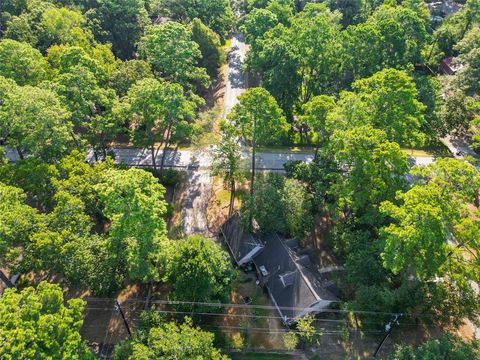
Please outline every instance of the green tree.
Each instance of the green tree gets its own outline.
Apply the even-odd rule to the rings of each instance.
[[[22,87],[16,87],[5,95],[3,99],[3,104],[0,108],[0,134],[12,148],[16,148],[19,155],[23,160],[25,153],[48,162],[59,158],[68,150],[71,141],[72,125],[68,120],[69,114],[62,105],[57,95],[53,91],[27,86]]]
[[[345,259],[344,267],[344,271],[341,278],[343,287],[347,296],[353,298],[356,291],[363,286],[373,286],[375,285],[388,286],[389,277],[389,273],[384,267],[380,255],[382,251],[381,243],[377,239],[372,231],[353,229],[349,228],[348,224],[344,224],[341,229],[341,235],[335,237],[335,246],[336,254]]]
[[[0,150],[0,169],[2,165],[6,165],[8,162],[8,161],[5,148],[3,147],[1,147]]]
[[[345,217],[349,215],[361,223],[375,226],[379,221],[378,207],[382,201],[394,199],[396,191],[401,189],[406,185],[403,176],[408,170],[408,163],[405,154],[401,152],[399,144],[388,141],[385,132],[366,126],[343,130],[335,131],[332,137],[332,144],[331,148],[332,154],[340,169],[348,175],[340,178],[330,191],[338,200],[338,210],[343,212]]]
[[[242,26],[242,32],[246,34],[246,39],[249,44],[255,45],[255,41],[260,38],[269,30],[275,27],[279,22],[276,15],[270,11],[266,9],[261,9],[255,8],[249,13],[245,16],[244,23]]]
[[[59,192],[54,195],[55,206],[51,212],[46,215],[43,226],[38,228],[30,237],[21,266],[23,271],[39,270],[40,271],[47,270],[53,273],[61,274],[69,285],[78,286],[87,286],[91,285],[88,280],[91,272],[95,272],[94,261],[95,254],[86,252],[89,246],[90,232],[94,224],[85,212],[84,203],[79,199],[65,192]],[[97,264],[105,259],[97,260]]]
[[[442,195],[441,189],[433,185],[427,186],[415,186],[407,192],[398,194],[396,199],[403,204],[398,206],[388,201],[381,205],[381,212],[395,220],[393,223],[382,229],[381,235],[386,244],[382,255],[385,267],[397,273],[404,269],[414,274],[421,279],[427,279],[437,274],[439,269],[446,259],[451,247],[447,242],[448,234],[448,228],[443,219],[449,215],[444,213],[452,212]]]
[[[216,149],[215,149],[212,168],[212,174],[216,176],[222,176],[225,183],[227,184],[230,191],[229,216],[233,214],[236,189],[236,182],[242,180],[244,176],[241,155],[241,147],[238,141],[235,131],[232,127],[225,123],[226,124],[222,124],[222,138]]]
[[[24,192],[28,194],[28,204],[45,213],[52,208],[52,200],[54,192],[53,186],[51,182],[52,174],[50,165],[38,159],[29,158],[27,159],[18,161],[0,166],[0,177],[5,184],[21,188]]]
[[[282,112],[274,98],[264,88],[258,87],[249,89],[243,94],[239,96],[239,103],[234,106],[228,117],[232,124],[238,131],[240,137],[252,146],[251,183],[250,181],[251,196],[253,196],[256,161],[256,146],[268,145],[278,143],[279,139],[286,132],[287,124]]]
[[[40,219],[40,216],[35,209],[25,204],[26,195],[22,189],[4,184],[0,182],[0,266],[5,267],[10,267],[15,265],[18,261],[19,255],[22,254],[22,248],[28,243],[30,235],[35,231],[37,224]]]
[[[136,45],[143,33],[145,27],[149,24],[149,20],[145,5],[145,1],[141,0],[128,0],[119,2],[114,0],[96,0],[85,15],[94,26],[93,27],[96,39],[102,42],[108,42],[112,44],[112,49],[117,56],[123,59],[131,59],[134,55]]]
[[[26,4],[26,10],[17,16],[13,16],[8,19],[5,33],[6,37],[19,41],[28,43],[33,46],[38,47],[43,53],[51,46],[55,44],[65,44],[82,46],[88,46],[93,39],[93,35],[86,27],[86,21],[83,15],[79,11],[72,8],[61,7],[57,7],[53,1],[29,0]]]
[[[350,26],[342,32],[342,41],[344,49],[342,53],[342,68],[344,69],[345,83],[348,84],[353,80],[357,80],[371,75],[382,69],[382,54],[381,50],[382,42],[382,36],[380,30],[372,20],[371,22],[361,23],[355,26]]]
[[[342,13],[342,23],[344,27],[361,22],[364,22],[373,9],[378,5],[379,1],[375,0],[359,0],[355,1],[341,0],[328,0],[327,3],[332,11],[337,10]]]
[[[108,79],[108,75],[107,68],[110,66],[104,66],[102,58],[94,58],[93,53],[88,53],[93,49],[85,49],[79,46],[61,45],[56,45],[49,48],[47,55],[47,59],[55,70],[57,71],[58,75],[74,72],[74,69],[78,67],[82,67],[86,69],[91,73],[95,75],[95,80],[102,86],[106,86]]]
[[[189,25],[193,41],[198,44],[202,57],[199,63],[202,68],[205,68],[211,79],[216,77],[221,66],[225,63],[226,59],[224,51],[221,45],[219,36],[212,30],[205,25],[196,17]]]
[[[85,161],[86,153],[75,150],[68,155],[64,157],[53,166],[51,166],[52,179],[51,180],[55,192],[65,192],[77,198],[81,199],[85,206],[86,213],[92,217],[96,217],[98,222],[102,222],[101,206],[94,186],[102,181],[102,177],[98,175],[114,168],[113,160],[109,159],[103,162],[97,162],[92,166]]]
[[[266,9],[275,14],[279,22],[280,23],[286,26],[290,25],[290,19],[293,15],[295,10],[295,5],[293,0],[270,0],[266,8]]]
[[[473,241],[480,225],[478,221],[469,222],[466,204],[473,202],[476,192],[480,186],[480,177],[474,166],[461,160],[444,159],[425,167],[413,168],[412,175],[429,176],[429,181],[423,180],[406,192],[397,194],[398,205],[388,201],[381,205],[381,210],[394,221],[381,231],[385,246],[382,256],[386,267],[396,273],[404,269],[414,274],[420,279],[426,279],[447,274],[452,277],[460,273],[466,278],[479,276],[476,272],[468,271],[475,264],[475,260],[469,263],[464,256],[464,251],[476,253],[478,245]]]
[[[439,115],[442,121],[446,133],[455,132],[461,132],[467,130],[470,126],[471,121],[475,118],[474,108],[475,104],[473,99],[467,96],[460,90],[456,90],[447,96],[441,106]]]
[[[227,356],[221,354],[219,350],[214,347],[214,334],[203,331],[199,328],[192,325],[191,319],[185,318],[183,324],[176,324],[175,322],[165,323],[158,327],[151,328],[144,338],[135,338],[128,343],[116,347],[113,356],[113,360],[128,360],[139,359],[152,360],[156,359],[167,360],[181,359],[190,360],[229,360]]]
[[[342,50],[340,40],[340,13],[332,12],[323,4],[308,3],[303,10],[290,18],[291,26],[287,27],[282,24],[275,26],[275,15],[266,10],[260,10],[252,11],[251,19],[247,17],[245,25],[247,31],[253,32],[251,36],[255,40],[247,59],[248,68],[260,73],[265,86],[277,100],[290,120],[293,114],[293,108],[298,102],[302,104],[310,100],[312,96],[323,94],[335,93],[340,85],[341,74],[340,67],[340,60]],[[254,29],[258,21],[260,29]]]
[[[173,21],[169,21],[160,25],[150,26],[146,28],[146,34],[142,39],[141,48],[147,60],[152,66],[158,76],[180,84],[185,87],[189,85],[197,85],[206,88],[209,84],[209,77],[204,68],[197,66],[202,56],[198,44],[192,40],[192,34],[185,25]]]
[[[83,15],[79,11],[65,8],[65,7],[58,8],[54,7],[50,7],[43,12],[41,20],[39,24],[38,42],[38,47],[43,51],[44,51],[54,44],[63,44],[82,45],[87,44],[93,38],[89,30],[84,30],[86,21]]]
[[[304,238],[312,229],[314,222],[312,214],[311,198],[308,194],[305,184],[295,179],[286,179],[281,192],[281,203],[284,209],[285,232],[288,235],[299,238]]]
[[[328,93],[332,93],[338,85],[338,80],[340,76],[338,63],[341,49],[339,41],[340,35],[340,27],[339,23],[341,15],[337,12],[332,12],[327,8],[325,4],[314,4],[310,3],[305,6],[303,11],[299,12],[296,16],[292,18],[292,25],[289,31],[291,40],[300,65],[298,70],[302,75],[302,90],[300,95],[302,104],[306,102],[313,96]]]
[[[480,48],[475,48],[465,54],[460,54],[459,59],[463,66],[456,75],[456,80],[459,85],[467,91],[476,94],[480,94],[480,86],[476,80],[480,77]]]
[[[354,26],[350,26],[342,33],[344,40],[343,64],[347,86],[352,79],[356,80],[373,74],[383,68],[405,69],[412,64],[422,63],[422,50],[429,38],[426,28],[425,18],[418,12],[406,6],[395,5],[384,3],[376,9],[372,15],[368,17],[367,21]]]
[[[283,25],[279,25],[268,31],[257,41],[247,54],[246,64],[248,71],[261,74],[262,80],[262,86],[274,96],[280,106],[289,120],[293,118],[293,108],[298,102],[300,97],[302,80],[302,76],[298,69],[300,65],[297,55],[292,42],[289,29]]]
[[[251,196],[242,202],[241,215],[242,220],[247,226],[251,226],[254,219],[261,233],[268,234],[277,231],[283,233],[285,232],[285,215],[282,200],[282,191],[285,179],[277,174],[260,175],[255,181],[253,190],[254,196]]]
[[[314,339],[316,331],[314,324],[314,317],[311,315],[307,315],[297,320],[296,326],[301,338],[305,340],[307,343],[311,343]]]
[[[11,15],[18,15],[27,8],[27,0],[4,0],[0,5],[0,13],[5,12],[10,14]]]
[[[244,221],[246,216],[252,216],[259,228],[260,232],[267,234],[277,231],[293,237],[303,238],[312,228],[313,222],[311,204],[311,200],[306,190],[305,184],[296,179],[287,179],[277,174],[270,174],[259,177],[255,183],[254,196],[246,199],[242,204],[241,214]]]
[[[94,359],[93,355],[81,338],[80,331],[83,322],[82,315],[85,304],[81,299],[70,299],[64,305],[64,298],[61,288],[57,285],[41,282],[36,289],[29,287],[19,292],[14,289],[7,289],[0,299],[0,338],[3,344],[0,350],[0,357],[7,359],[32,359],[36,358],[69,359]]]
[[[460,54],[466,54],[478,47],[480,46],[480,27],[476,26],[466,33],[463,39],[461,39],[456,45],[455,43],[454,50],[456,51]]]
[[[110,227],[108,233],[107,246],[115,271],[124,271],[130,279],[145,282],[159,279],[159,271],[158,266],[162,256],[162,247],[166,240],[166,224],[164,218],[166,211],[166,203],[164,199],[165,189],[151,173],[138,169],[131,169],[127,170],[107,170],[102,175],[102,182],[94,186],[104,206],[103,211],[104,216],[110,221]]]
[[[112,75],[110,82],[111,87],[115,90],[118,96],[121,97],[125,96],[130,88],[136,83],[141,80],[147,78],[153,78],[153,73],[150,65],[146,61],[140,60],[128,60],[119,64],[115,71]]]
[[[55,80],[54,88],[59,95],[63,103],[70,113],[72,122],[83,134],[87,138],[90,145],[94,148],[95,156],[97,156],[97,150],[102,152],[105,159],[106,155],[107,141],[112,140],[118,131],[118,126],[116,115],[113,111],[117,103],[115,92],[111,89],[102,88],[96,79],[95,74],[85,67],[81,66],[73,66],[68,72],[60,74]]]
[[[185,139],[190,136],[192,131],[191,122],[194,117],[195,104],[187,99],[184,95],[183,89],[180,85],[167,82],[160,82],[154,79],[143,79],[135,84],[129,91],[125,99],[125,113],[131,118],[132,124],[131,138],[136,144],[149,147],[151,151],[153,169],[156,170],[156,157],[158,150],[163,143],[164,149],[160,169],[162,172],[168,145],[173,141],[177,141]],[[155,149],[155,143],[160,142],[159,148]]]
[[[479,0],[469,0],[459,11],[449,16],[444,20],[439,28],[435,31],[434,36],[435,42],[430,49],[430,53],[431,63],[437,65],[442,58],[448,56],[456,55],[456,51],[461,50],[461,44],[463,40],[480,22],[478,11],[480,4]]]
[[[26,85],[36,85],[41,81],[46,79],[49,71],[49,66],[39,51],[28,44],[9,39],[0,40],[0,76],[2,76],[15,80],[17,84],[21,86]]]
[[[428,340],[415,349],[410,345],[402,345],[398,346],[393,354],[388,357],[389,360],[442,360],[446,359],[459,360],[472,360],[477,359],[480,355],[480,345],[478,341],[466,342],[453,335],[445,334],[438,338]]]
[[[357,106],[346,103],[345,107],[347,122],[352,123],[360,123],[366,121],[374,127],[383,130],[387,135],[388,140],[397,142],[401,145],[421,145],[424,140],[424,134],[419,131],[424,122],[424,117],[423,113],[425,106],[417,100],[418,94],[414,81],[407,73],[393,69],[385,69],[368,78],[356,81],[352,86],[358,96],[358,100],[351,98],[349,99],[364,103]]]
[[[309,128],[311,132],[315,134],[317,138],[316,144],[314,161],[317,159],[320,146],[322,142],[326,141],[329,133],[327,126],[327,118],[334,108],[335,104],[334,99],[330,96],[320,95],[311,99],[310,101],[303,105],[303,115],[301,119]]]
[[[168,275],[169,281],[173,284],[172,299],[179,301],[215,303],[224,303],[229,301],[232,283],[236,275],[236,273],[232,265],[227,252],[211,239],[196,235],[180,240],[175,243],[169,264]],[[179,307],[189,309],[193,311],[195,309],[207,312],[218,311],[214,307],[187,305],[179,305]]]
[[[465,33],[475,25],[480,23],[480,0],[468,0],[463,8],[461,14],[462,19],[463,17],[464,26],[462,30],[462,34],[461,39],[465,34]]]
[[[415,176],[421,179],[429,179],[427,183],[433,183],[442,188],[442,190],[452,198],[466,204],[473,202],[477,191],[480,186],[480,177],[475,167],[471,164],[461,159],[445,158],[441,158],[426,166],[419,166],[412,168],[411,173]],[[424,180],[419,180],[420,184],[424,183]]]
[[[207,26],[214,31],[224,40],[226,39],[234,23],[234,16],[228,0],[179,0],[175,1],[171,0],[160,0],[163,6],[172,18],[187,23],[196,18],[200,19]]]
[[[441,107],[444,102],[441,96],[441,82],[435,77],[423,74],[414,73],[414,80],[418,91],[418,95],[417,99],[423,104],[425,105],[424,115],[425,119],[424,125],[422,127],[422,131],[431,139],[438,137],[444,137],[449,132],[447,124],[445,123],[440,115]]]
[[[479,151],[480,149],[480,116],[477,116],[471,121],[471,125],[470,130],[472,133],[472,148],[476,150],[474,151]]]
[[[421,50],[429,38],[425,27],[426,25],[425,19],[420,16],[419,13],[407,7],[388,4],[381,4],[367,21],[367,23],[372,22],[378,29],[381,36],[380,50],[381,58],[381,63],[383,67],[404,68],[411,63],[415,64],[421,62],[422,58]]]

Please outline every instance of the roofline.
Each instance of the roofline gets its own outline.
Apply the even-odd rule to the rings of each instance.
[[[234,260],[237,264],[238,265],[240,265],[235,256],[231,247],[223,230],[223,225],[221,228],[220,226],[220,231],[222,234],[222,235],[226,242],[232,256]]]
[[[226,242],[231,254],[238,266],[242,266],[245,262],[240,261],[243,259],[252,252],[259,247],[262,249],[264,248],[264,244],[260,241],[258,241],[258,244],[246,255],[239,260],[238,261],[236,257],[225,234],[223,230],[223,224],[220,228],[220,233],[221,231],[222,235]],[[238,214],[238,211],[233,214],[226,220],[224,224],[230,220],[234,216]],[[258,252],[258,249],[254,254],[255,256]],[[252,235],[251,237],[255,240],[256,240]],[[250,256],[253,258],[253,255]]]
[[[266,284],[267,291],[269,295],[270,298],[274,304],[281,317],[281,319],[283,322],[288,324],[288,321],[285,321],[293,318],[289,318],[285,315],[284,315],[282,311],[278,305],[273,295],[268,286],[268,280]],[[285,318],[286,320],[284,320]]]
[[[292,258],[290,251],[275,231],[275,235],[278,239],[286,251],[287,251],[288,255],[292,261],[307,285],[309,289],[316,299],[317,301],[322,300],[324,300],[317,293],[314,289],[310,282],[303,273],[296,261]]]
[[[239,265],[242,265],[247,262],[253,260],[253,259],[260,251],[264,249],[264,245],[262,244],[258,244],[251,250],[239,261],[238,262]],[[244,259],[248,259],[244,261],[243,261]]]

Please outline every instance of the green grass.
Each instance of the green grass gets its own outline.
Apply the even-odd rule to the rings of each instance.
[[[302,147],[294,146],[271,146],[267,147],[257,147],[257,152],[276,153],[305,153],[312,154],[314,153],[314,149],[315,148],[306,146]]]
[[[434,154],[425,150],[419,149],[413,149],[403,148],[400,150],[410,156],[421,157],[427,157],[434,156]]]
[[[293,359],[293,357],[289,355],[285,354],[265,353],[231,353],[229,355],[232,360],[288,360]]]

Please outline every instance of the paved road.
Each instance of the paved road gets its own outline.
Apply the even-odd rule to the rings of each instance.
[[[184,170],[200,171],[210,169],[212,162],[211,149],[205,149],[203,150],[167,150],[167,156],[165,162],[165,167],[170,168],[176,168]],[[256,169],[259,171],[283,171],[283,164],[290,160],[296,161],[311,162],[313,158],[313,154],[296,152],[288,153],[266,152],[261,152],[256,154],[257,158]],[[150,151],[145,149],[125,148],[118,148],[113,150],[116,155],[115,161],[119,163],[123,162],[130,166],[143,167],[152,167]],[[409,158],[411,165],[426,165],[436,160],[434,157],[418,157],[414,158]],[[17,152],[11,149],[7,149],[7,158],[11,161],[17,161],[19,158]],[[249,167],[250,152],[245,150],[242,155]],[[160,166],[161,158],[164,151],[160,150],[156,159],[158,167]],[[94,162],[93,152],[89,152],[87,156],[87,161]]]
[[[462,158],[466,155],[470,155],[476,157],[478,156],[470,147],[468,143],[462,138],[454,135],[448,135],[444,138],[440,140],[450,151],[455,158]]]
[[[238,96],[242,94],[246,89],[247,85],[245,75],[242,68],[246,55],[246,46],[244,37],[240,32],[235,32],[232,36],[230,48],[228,55],[228,61],[227,80],[224,101],[224,117],[226,117],[233,107],[238,101]]]
[[[167,150],[165,162],[165,167],[202,171],[210,169],[213,160],[211,149],[205,149],[201,150]],[[289,160],[309,162],[313,160],[313,154],[309,153],[286,153],[262,152],[257,154],[256,168],[260,171],[279,171],[283,170],[283,165]],[[145,149],[123,148],[114,150],[116,157],[115,161],[119,163],[123,162],[130,166],[145,167],[152,167],[152,160],[150,151]],[[250,151],[243,151],[242,156],[247,163],[250,158]],[[156,160],[157,165],[159,166],[164,151],[160,150]],[[87,160],[93,162],[93,154],[89,153]]]

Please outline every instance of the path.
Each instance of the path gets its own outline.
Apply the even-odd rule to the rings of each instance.
[[[212,186],[212,178],[208,170],[195,171],[193,170],[187,170],[187,175],[188,183],[181,214],[182,220],[182,228],[185,235],[199,234],[208,237],[212,237],[213,235],[208,228],[207,216],[208,204],[209,203]]]

